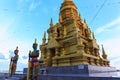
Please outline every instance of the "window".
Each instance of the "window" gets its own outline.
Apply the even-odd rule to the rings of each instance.
[[[60,37],[60,31],[57,27],[57,37]]]

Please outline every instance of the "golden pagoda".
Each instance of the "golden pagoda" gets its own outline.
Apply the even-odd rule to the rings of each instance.
[[[109,61],[102,45],[102,56],[100,56],[99,50],[100,50],[99,46],[96,41],[96,39],[93,32],[91,31],[86,22],[86,20],[85,19],[83,23],[82,20],[82,19],[77,10],[77,8],[73,1],[71,0],[64,0],[62,4],[61,4],[59,16],[59,22],[54,25],[52,20],[51,18],[50,25],[49,29],[47,30],[48,36],[48,41],[46,38],[46,32],[44,33],[43,42],[40,46],[41,54],[40,62],[45,63],[43,64],[47,67],[58,66],[70,66],[84,64],[94,65],[101,66],[109,66]]]

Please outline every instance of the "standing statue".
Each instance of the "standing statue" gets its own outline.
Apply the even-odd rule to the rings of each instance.
[[[19,57],[18,53],[19,51],[17,46],[15,51],[14,49],[14,52],[15,56],[13,57],[11,57],[9,68],[8,76],[12,76],[12,74],[15,74],[17,66],[18,57]]]
[[[27,80],[37,80],[38,76],[39,60],[38,62],[39,52],[39,50],[37,50],[38,43],[37,45],[36,40],[37,42],[36,38],[35,41],[32,47],[33,47],[33,51],[31,51],[33,52],[29,51],[29,56],[28,65],[28,69]]]

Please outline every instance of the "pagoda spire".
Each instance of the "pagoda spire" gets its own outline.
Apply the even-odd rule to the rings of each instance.
[[[95,39],[95,36],[93,31],[92,34],[92,38]]]
[[[53,27],[53,21],[51,17],[50,23],[50,27]]]
[[[102,47],[102,57],[105,59],[107,59],[107,56],[104,49],[103,45],[101,45]]]
[[[71,0],[64,0],[64,2],[67,1],[73,1]]]
[[[43,43],[44,45],[46,42],[46,32],[44,32]]]
[[[84,21],[84,23],[87,28],[88,28],[88,26],[85,18]]]
[[[59,15],[60,22],[64,23],[65,22],[72,19],[77,20],[79,19],[77,8],[73,1],[74,0],[64,0],[64,1],[61,6],[60,9],[60,14],[59,12],[60,17]],[[69,14],[64,14],[67,13]]]
[[[81,17],[81,14],[79,12],[79,17]]]
[[[82,23],[82,18],[80,12],[79,15],[79,19]]]
[[[84,19],[84,23],[86,24],[86,19]]]

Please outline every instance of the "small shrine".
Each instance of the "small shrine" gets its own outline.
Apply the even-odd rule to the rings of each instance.
[[[105,52],[103,45],[102,46],[102,54],[100,57],[100,51],[99,53],[100,48],[96,41],[96,39],[93,32],[90,29],[87,24],[86,20],[84,18],[84,23],[83,21],[80,14],[78,13],[77,8],[73,1],[71,0],[64,0],[62,4],[61,4],[59,16],[59,21],[54,26],[52,19],[50,21],[50,26],[48,30],[47,31],[48,35],[48,39],[46,39],[46,32],[44,33],[43,40],[42,44],[40,45],[41,55],[40,62],[45,63],[43,64],[47,67],[58,66],[70,66],[75,65],[86,64],[100,66],[109,66],[109,60],[107,59],[107,55]]]

